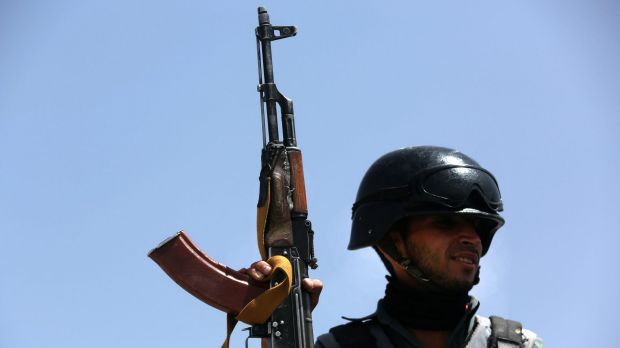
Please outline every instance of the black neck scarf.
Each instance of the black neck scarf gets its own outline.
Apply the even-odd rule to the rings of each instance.
[[[448,293],[427,289],[416,289],[408,286],[389,276],[383,301],[386,311],[406,328],[425,330],[453,330],[462,318],[469,310],[468,305],[470,301],[470,297],[467,292],[461,293]]]

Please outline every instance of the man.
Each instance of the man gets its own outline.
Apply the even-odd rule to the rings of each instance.
[[[532,332],[522,329],[520,323],[496,317],[486,318],[475,315],[479,305],[478,301],[467,293],[479,280],[479,260],[488,250],[495,233],[505,222],[498,212],[502,211],[502,201],[497,183],[493,175],[468,156],[452,149],[429,146],[421,146],[396,150],[381,157],[369,168],[360,185],[353,209],[350,250],[373,246],[384,263],[389,273],[385,297],[379,301],[376,312],[364,318],[352,319],[350,323],[332,328],[329,333],[319,336],[315,348],[369,348],[373,347],[390,348],[478,348],[487,347],[510,348],[543,348],[543,341]],[[322,286],[321,281],[308,279],[304,284],[316,303]],[[253,265],[247,272],[258,280],[271,271],[260,262]]]

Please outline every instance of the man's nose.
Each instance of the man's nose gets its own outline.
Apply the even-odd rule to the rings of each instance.
[[[472,245],[476,247],[481,254],[482,248],[482,243],[480,237],[473,226],[469,225],[464,225],[466,226],[462,226],[459,232],[459,241],[461,244]]]

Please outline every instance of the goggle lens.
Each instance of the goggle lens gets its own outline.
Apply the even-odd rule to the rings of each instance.
[[[494,177],[489,173],[479,168],[459,167],[449,167],[434,171],[427,175],[422,177],[421,188],[424,193],[437,199],[443,204],[455,207],[461,205],[467,201],[473,191],[478,191],[488,206],[495,211],[501,211],[502,207],[500,191]]]

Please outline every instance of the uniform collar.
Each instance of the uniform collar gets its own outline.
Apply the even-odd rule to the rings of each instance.
[[[423,347],[414,335],[413,335],[385,310],[382,299],[377,304],[377,309],[373,316],[376,317],[380,324],[386,328],[386,332],[390,338],[394,342],[396,347]],[[478,300],[470,296],[470,300],[468,304],[468,309],[459,322],[453,331],[447,345],[448,348],[459,347],[463,347],[474,328],[475,322],[475,315],[480,305]],[[401,344],[396,343],[401,342]]]

